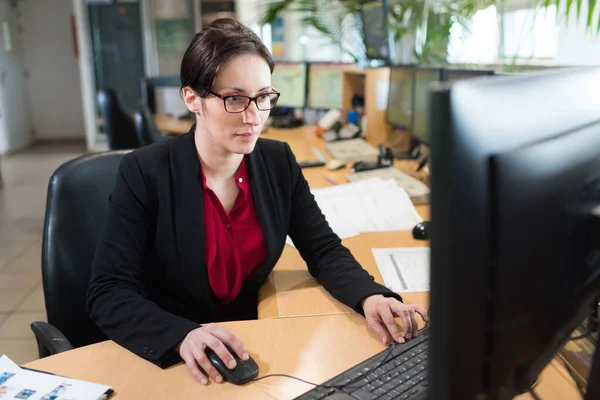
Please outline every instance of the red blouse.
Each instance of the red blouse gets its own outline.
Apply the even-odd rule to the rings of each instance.
[[[229,303],[234,300],[241,290],[242,282],[256,270],[265,261],[267,252],[263,234],[255,210],[245,158],[244,158],[234,178],[239,189],[234,205],[228,215],[217,196],[206,184],[206,177],[200,165],[203,184],[203,196],[206,257],[209,282],[216,297],[225,303]]]

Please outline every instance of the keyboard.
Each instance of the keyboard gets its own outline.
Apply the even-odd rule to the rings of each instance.
[[[349,162],[355,161],[354,162],[362,161],[367,162],[376,162],[379,154],[378,150],[376,149],[363,139],[357,138],[358,139],[341,140],[339,141],[329,142],[325,144],[325,149],[334,159]]]
[[[295,400],[389,400],[396,399],[405,400],[424,399],[427,391],[428,382],[427,378],[428,340],[428,327],[419,331],[419,336],[403,344],[395,344],[317,387],[299,396]]]
[[[378,178],[386,180],[387,179],[394,179],[398,186],[405,189],[412,201],[414,205],[423,204],[428,204],[430,191],[429,187],[419,180],[406,173],[401,171],[394,167],[388,167],[352,173],[347,176],[348,181],[353,182],[369,179]]]

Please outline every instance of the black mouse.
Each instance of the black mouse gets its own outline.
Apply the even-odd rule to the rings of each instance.
[[[258,375],[259,369],[257,364],[251,357],[246,361],[245,361],[238,357],[237,353],[227,345],[224,345],[231,354],[236,362],[236,367],[233,369],[229,369],[212,349],[206,348],[205,352],[209,360],[221,375],[225,381],[238,385],[244,384],[252,380]]]
[[[413,238],[417,240],[429,240],[430,235],[429,231],[430,227],[430,222],[428,221],[424,221],[417,224],[413,227],[412,234]]]

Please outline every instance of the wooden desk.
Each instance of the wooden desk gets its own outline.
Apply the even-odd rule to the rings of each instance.
[[[304,262],[296,249],[286,246],[281,258],[260,293],[260,300],[258,312],[259,318],[265,318],[348,313],[354,313],[354,311],[331,297],[315,279],[311,277]],[[379,283],[384,284],[371,251],[372,248],[399,247],[413,247],[428,246],[427,242],[414,240],[410,231],[362,234],[356,237],[343,240],[343,244],[349,248],[358,261],[375,279]],[[316,137],[313,128],[303,127],[298,129],[282,130],[271,129],[261,137],[288,142],[298,160],[312,160],[317,158],[312,151],[313,147],[319,148],[325,155],[324,141]],[[335,171],[329,171],[324,167],[303,169],[303,172],[311,188],[325,187],[330,185],[326,178],[342,184],[347,182],[347,176],[350,172],[350,162],[345,168]],[[427,308],[429,303],[428,293],[406,293],[402,295],[406,303],[417,303]],[[415,161],[397,161],[395,165],[406,172],[416,169]],[[423,205],[415,207],[424,220],[429,219],[429,207]]]
[[[259,314],[262,320],[224,323],[224,327],[242,339],[260,368],[260,376],[272,373],[288,374],[317,383],[321,383],[380,351],[384,348],[367,328],[364,319],[333,299],[309,275],[306,267],[296,250],[288,246],[266,285],[262,288]],[[117,399],[182,399],[195,398],[228,399],[291,399],[308,390],[313,386],[287,378],[276,377],[239,387],[229,384],[202,386],[193,379],[183,363],[164,371],[110,341],[107,341],[25,364],[28,367],[109,385],[115,389]],[[381,278],[371,253],[371,247],[422,246],[427,243],[413,240],[409,231],[388,233],[365,234],[344,241],[361,264],[381,283]],[[554,360],[541,375],[537,392],[545,400],[559,400],[577,398],[577,390],[565,370]],[[301,128],[293,130],[279,131],[272,130],[263,136],[288,141],[299,159],[314,159],[311,147],[323,148],[323,143],[315,138],[310,129]],[[305,169],[305,175],[312,188],[326,186],[325,176],[343,184],[349,169],[331,172],[323,168]],[[404,294],[405,301],[428,306],[428,293]],[[429,212],[427,206],[420,206],[416,209],[427,220]],[[528,394],[519,399],[532,399]]]
[[[169,135],[175,135],[188,133],[194,121],[187,119],[180,119],[174,116],[158,114],[154,116],[155,123],[159,131],[165,133]]]
[[[333,316],[319,316],[224,323],[223,326],[241,338],[260,368],[260,376],[275,373],[289,374],[316,383],[325,381],[383,349],[376,337],[367,334],[364,319],[357,315],[337,315]],[[309,390],[313,386],[288,378],[274,377],[240,386],[228,384],[212,384],[205,386],[198,384],[182,364],[163,370],[122,348],[111,341],[107,341],[26,364],[28,367],[109,385],[115,390],[117,399],[228,399],[291,399]],[[545,400],[561,400],[574,398],[575,388],[553,362],[542,374],[537,392]],[[531,399],[529,395],[521,399]]]

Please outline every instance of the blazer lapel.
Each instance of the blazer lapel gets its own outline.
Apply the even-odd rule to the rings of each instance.
[[[263,234],[267,250],[267,256],[265,261],[256,274],[250,277],[248,286],[253,286],[252,282],[262,282],[271,271],[271,267],[275,265],[280,256],[286,240],[277,232],[281,231],[281,222],[280,218],[273,194],[270,180],[260,151],[259,140],[253,152],[247,156],[247,164],[250,177],[252,194],[256,212]]]
[[[173,138],[170,153],[171,177],[174,209],[173,210],[175,225],[175,237],[181,268],[181,283],[195,299],[209,301],[209,295],[205,251],[205,238],[203,200],[203,194],[199,162],[194,141],[194,127],[186,136]]]

